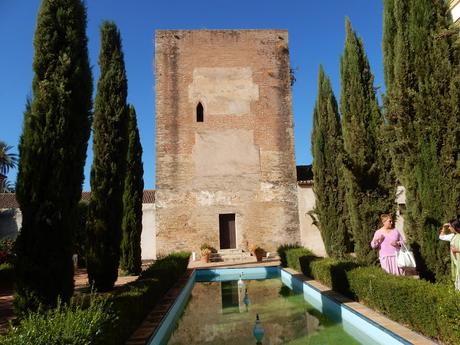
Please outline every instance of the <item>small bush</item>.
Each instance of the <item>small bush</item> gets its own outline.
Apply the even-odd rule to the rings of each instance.
[[[68,307],[59,303],[56,309],[34,313],[26,315],[17,329],[13,329],[5,336],[0,338],[0,344],[9,345],[56,345],[60,344],[73,345],[84,345],[88,344],[103,345],[122,345],[140,324],[148,313],[162,297],[186,271],[188,265],[190,253],[175,253],[155,262],[135,281],[118,288],[106,296],[106,301],[92,299],[87,304],[83,295],[80,304],[74,303]]]
[[[107,324],[113,322],[113,315],[107,312],[107,302],[102,299],[93,298],[87,308],[83,308],[82,305],[73,303],[69,306],[64,305],[59,302],[56,308],[43,312],[35,312],[31,313],[21,321],[19,327],[12,329],[4,336],[0,336],[0,343],[4,345],[24,345],[28,344],[39,345],[83,345],[100,344],[101,338],[101,330]]]
[[[315,279],[330,287],[334,290],[358,300],[386,315],[393,320],[406,325],[426,336],[439,340],[446,344],[460,344],[460,293],[456,292],[451,285],[437,284],[432,284],[426,281],[402,276],[396,276],[385,273],[380,267],[370,266],[366,267],[353,258],[346,260],[341,260],[329,258],[320,258],[308,254],[308,250],[300,248],[286,250],[288,266],[302,272],[306,275]]]
[[[291,249],[302,248],[304,248],[297,244],[286,244],[279,246],[277,249],[278,256],[280,257],[281,264],[283,267],[287,267],[288,265],[287,261],[286,252]]]
[[[14,269],[12,264],[8,263],[2,263],[4,264],[0,264],[0,287],[12,287],[14,283]]]
[[[131,334],[141,323],[148,313],[158,302],[165,293],[176,283],[178,279],[184,275],[188,265],[190,254],[189,252],[174,253],[154,262],[150,267],[143,271],[137,280],[126,285],[115,291],[109,298],[111,305],[111,312],[118,317],[114,322],[107,324],[103,331],[103,340],[102,344],[113,345],[120,345],[124,344]]]
[[[13,259],[13,255],[14,240],[8,239],[4,239],[0,241],[0,265],[3,264],[8,263],[12,263]]]
[[[287,265],[288,266],[298,271],[300,271],[305,275],[311,277],[311,272],[309,271],[310,267],[310,263],[314,261],[320,259],[312,253],[312,252],[305,248],[294,248],[286,251],[285,254]]]
[[[353,290],[351,291],[346,273],[362,265],[354,259],[345,260],[347,259],[320,258],[317,258],[311,262],[309,271],[311,272],[311,276],[317,280],[330,287],[334,290],[350,297],[354,296]]]

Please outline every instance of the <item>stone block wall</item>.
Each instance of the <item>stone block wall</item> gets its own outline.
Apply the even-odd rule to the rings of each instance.
[[[181,249],[197,251],[205,241],[219,250],[219,214],[235,213],[236,248],[247,249],[248,244],[256,244],[271,252],[280,244],[300,241],[297,202],[289,64],[288,36],[286,30],[220,30],[172,31],[156,31],[155,44],[156,112],[156,238],[157,253],[162,254]],[[197,107],[200,102],[203,108],[203,122],[197,122]]]

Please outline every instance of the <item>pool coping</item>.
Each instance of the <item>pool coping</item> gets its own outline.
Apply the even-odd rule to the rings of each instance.
[[[185,273],[167,292],[147,315],[141,324],[125,343],[127,345],[146,345],[159,328],[173,306],[177,298],[196,270],[195,268],[188,268]]]
[[[353,313],[357,314],[384,331],[386,330],[392,333],[403,341],[415,345],[432,345],[437,343],[414,331],[390,319],[376,311],[360,303],[350,299],[330,289],[330,288],[315,280],[305,276],[301,273],[290,268],[282,267],[278,265],[274,265],[270,267],[278,267],[302,282],[302,284],[307,284],[313,289],[324,295]],[[163,297],[147,316],[135,332],[131,336],[126,343],[126,345],[146,345],[157,331],[172,308],[177,298],[183,289],[194,274],[197,268],[189,268],[184,275]],[[198,268],[204,270],[211,269],[214,267],[207,267],[205,268]],[[251,267],[258,267],[256,265]]]
[[[362,317],[382,330],[386,330],[392,333],[403,341],[415,345],[430,345],[439,344],[432,340],[390,319],[377,311],[370,308],[359,302],[357,302],[338,293],[330,288],[315,280],[307,277],[301,273],[290,268],[280,267],[280,269],[286,271],[294,277],[298,279],[303,283],[308,285],[315,290],[326,296],[344,307],[351,312]]]

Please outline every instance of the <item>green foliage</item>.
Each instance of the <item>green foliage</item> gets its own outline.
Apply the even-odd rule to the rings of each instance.
[[[14,269],[13,265],[10,263],[2,263],[4,264],[0,264],[0,288],[12,288],[15,280]]]
[[[283,256],[285,257],[286,263],[286,267],[290,267],[296,270],[301,271],[302,271],[302,267],[301,262],[306,258],[314,257],[313,253],[309,250],[305,248],[301,247],[295,247],[293,248],[287,248],[284,252]]]
[[[302,248],[299,244],[293,243],[295,244],[288,244],[280,245],[277,249],[277,253],[280,258],[281,264],[283,267],[287,267],[288,265],[287,258],[286,254],[289,249]]]
[[[76,213],[76,217],[77,225],[76,230],[74,233],[74,241],[73,239],[74,247],[74,251],[78,256],[78,267],[86,267],[87,238],[86,229],[86,225],[88,217],[88,203],[85,201],[80,201],[77,208]]]
[[[344,171],[347,188],[346,197],[346,203],[348,208],[356,254],[359,259],[370,263],[376,260],[376,254],[370,249],[370,242],[374,232],[379,226],[379,214],[393,211],[396,185],[392,172],[390,159],[385,146],[386,141],[379,138],[385,133],[383,118],[379,109],[373,84],[374,80],[362,41],[352,29],[350,22],[347,17],[346,22],[346,38],[344,51],[341,60],[341,86],[340,109],[342,117],[343,138],[345,155],[344,160]]]
[[[432,284],[423,280],[417,280],[410,278],[388,275],[378,268],[370,267],[361,268],[351,271],[347,274],[351,288],[359,299],[371,307],[387,315],[395,321],[406,324],[416,331],[433,338],[437,338],[446,344],[458,344],[460,340],[460,295],[454,291],[452,287],[438,284]]]
[[[34,42],[35,55],[33,65],[34,75],[31,100],[27,102],[24,117],[23,131],[19,147],[20,157],[16,195],[22,212],[22,226],[15,248],[18,257],[15,264],[17,280],[16,291],[18,314],[37,308],[39,304],[46,306],[55,306],[59,295],[63,302],[68,302],[73,293],[72,236],[76,225],[74,218],[75,210],[80,199],[87,145],[90,132],[91,112],[92,78],[88,59],[86,29],[86,10],[81,0],[43,0],[38,14]]]
[[[99,58],[100,72],[95,102],[93,141],[93,162],[91,170],[91,196],[87,226],[88,240],[87,262],[88,276],[90,281],[98,291],[108,291],[112,289],[117,278],[120,253],[121,229],[123,210],[123,188],[125,173],[127,145],[127,129],[128,109],[126,101],[127,93],[127,83],[124,60],[122,50],[120,34],[115,24],[111,22],[104,22],[101,27],[101,46]]]
[[[147,269],[144,274],[135,281],[119,288],[107,295],[107,299],[103,300],[92,296],[87,304],[84,297],[80,303],[73,302],[68,306],[58,303],[57,308],[48,311],[30,314],[25,317],[18,328],[12,329],[4,337],[0,337],[0,343],[7,345],[40,345],[69,344],[120,345],[125,344],[130,335],[136,330],[149,312],[160,301],[163,296],[184,274],[188,265],[190,253],[178,252],[158,260]]]
[[[339,260],[331,258],[321,258],[308,254],[309,250],[294,249],[286,251],[289,266],[322,283],[336,291],[356,299],[382,313],[397,322],[408,325],[416,331],[429,337],[435,338],[445,344],[458,344],[460,340],[460,294],[454,290],[452,285],[433,284],[426,281],[402,276],[396,276],[385,273],[381,268],[373,266],[366,266],[352,258],[348,260]]]
[[[60,345],[64,344],[73,345],[94,345],[101,344],[101,329],[114,321],[114,317],[109,313],[107,313],[107,303],[101,299],[97,299],[93,297],[88,307],[73,303],[69,306],[65,305],[58,301],[56,308],[43,312],[35,312],[28,314],[17,328],[13,328],[4,336],[0,336],[0,343],[4,345]]]
[[[332,257],[343,257],[347,251],[348,241],[347,215],[345,205],[345,186],[342,167],[343,147],[341,124],[336,100],[332,90],[329,78],[325,74],[320,65],[318,80],[318,92],[313,115],[312,151],[313,157],[313,165],[314,189],[316,201],[314,213],[317,218],[321,234],[327,254]]]
[[[391,143],[391,151],[395,168],[399,179],[406,189],[405,231],[413,242],[413,246],[421,276],[429,280],[442,279],[448,272],[449,263],[448,245],[437,240],[436,231],[442,223],[460,213],[460,177],[459,173],[460,131],[458,124],[460,120],[460,81],[458,35],[450,29],[451,20],[445,1],[414,0],[410,1],[385,0],[384,5],[384,68],[387,93],[385,99],[386,116],[393,139]]]
[[[188,265],[190,254],[189,252],[177,252],[169,255],[156,262],[141,273],[140,278],[141,279],[158,278],[163,281],[170,279],[175,280],[178,278],[177,274],[181,274],[184,272]]]
[[[129,110],[128,129],[128,139],[127,162],[123,198],[123,210],[122,231],[120,268],[124,271],[130,274],[136,275],[141,272],[141,245],[142,219],[142,209],[144,182],[143,177],[142,149],[140,141],[135,110],[132,105]]]
[[[14,244],[14,240],[10,239],[2,239],[4,240],[0,240],[0,265],[6,263],[10,263],[13,261],[14,255],[13,250]]]
[[[9,152],[12,148],[12,146],[8,145],[4,142],[0,140],[0,174],[2,175],[3,179],[0,185],[0,193],[7,193],[14,192],[14,185],[7,179],[5,175],[12,169],[16,167],[18,163],[18,155],[14,153]]]
[[[107,324],[103,331],[104,335],[102,344],[111,345],[120,345],[124,344],[134,330],[137,328],[154,305],[158,303],[163,295],[184,275],[188,265],[190,253],[186,252],[180,252],[178,253],[173,253],[162,259],[158,260],[145,270],[137,280],[131,283],[124,285],[121,289],[117,289],[109,299],[112,306],[110,311],[118,317],[113,323]]]
[[[326,285],[331,287],[335,290],[344,294],[351,296],[352,294],[349,287],[345,272],[362,265],[355,259],[348,259],[322,258],[315,255],[307,249],[303,248],[295,248],[286,251],[288,266],[298,271],[301,271],[305,276],[312,277]]]

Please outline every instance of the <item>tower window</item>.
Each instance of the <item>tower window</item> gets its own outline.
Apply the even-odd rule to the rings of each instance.
[[[201,102],[199,102],[196,109],[196,121],[199,122],[203,122],[204,120],[204,110],[202,105]]]

